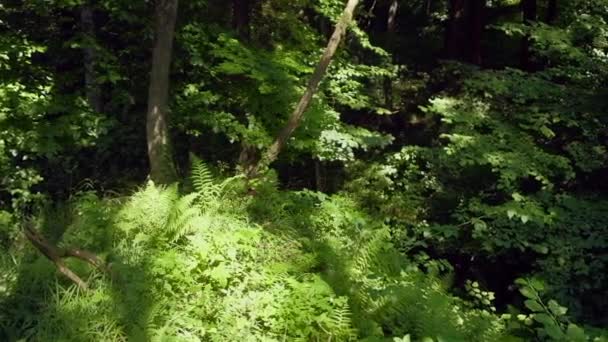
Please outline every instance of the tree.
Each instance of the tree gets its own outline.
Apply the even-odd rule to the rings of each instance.
[[[485,26],[484,22],[485,18],[484,16],[485,12],[485,0],[474,0],[471,5],[470,26],[471,33],[471,37],[469,53],[468,57],[471,63],[478,65],[481,65],[482,61],[482,45],[481,45],[484,26]]]
[[[387,26],[387,37],[391,43],[396,30],[396,21],[399,7],[399,3],[397,0],[393,0],[390,6],[388,11]],[[384,90],[385,104],[388,109],[393,109],[393,93],[392,80],[390,76],[385,76],[383,83]]]
[[[481,50],[482,35],[485,24],[485,1],[479,0],[450,0],[448,12],[448,20],[445,32],[444,41],[444,54],[446,58],[480,65],[482,61]]]
[[[178,5],[178,0],[158,0],[155,12],[155,19],[156,37],[153,51],[152,64],[149,87],[147,118],[147,133],[148,153],[150,165],[150,176],[153,181],[163,184],[168,183],[175,179],[175,168],[171,157],[168,127],[168,107],[169,75],[172,53],[172,49]]]
[[[236,32],[241,41],[249,41],[250,37],[250,25],[251,17],[250,13],[251,9],[251,0],[233,0],[232,5],[232,27]],[[250,145],[245,141],[241,141],[241,150],[239,155],[238,162],[244,169],[250,168],[257,158],[258,151],[255,147]]]
[[[232,24],[233,28],[242,39],[249,39],[250,33],[249,24],[250,26],[250,0],[233,0],[233,13]]]
[[[462,49],[466,34],[465,29],[465,0],[449,0],[448,19],[447,25],[445,30],[444,45],[444,53],[446,58],[451,59],[456,59],[458,60],[462,58]]]
[[[93,14],[93,9],[90,3],[86,2],[81,6],[80,13],[80,20],[83,32],[86,39],[83,50],[84,54],[85,84],[86,97],[92,109],[97,112],[103,112],[103,105],[101,89],[97,81],[96,65],[97,61],[97,56],[95,44],[95,24]]]
[[[300,124],[304,114],[308,108],[315,93],[326,72],[328,67],[347,28],[352,19],[354,10],[359,1],[357,0],[348,0],[344,10],[338,22],[325,50],[310,79],[307,88],[289,118],[287,123],[279,133],[274,141],[261,158],[253,167],[244,170],[249,178],[256,177],[261,169],[266,167],[276,160],[278,156],[295,130]]]
[[[545,21],[548,24],[552,24],[556,19],[558,15],[558,11],[557,0],[549,0],[546,14]]]
[[[531,38],[529,33],[522,38],[521,46],[520,59],[520,65],[523,70],[530,71],[533,67],[531,63]],[[530,25],[532,22],[537,20],[537,5],[536,0],[523,0],[522,3],[523,20],[525,25]]]

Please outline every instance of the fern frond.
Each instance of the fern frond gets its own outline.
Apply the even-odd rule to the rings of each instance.
[[[128,202],[122,210],[119,216],[118,227],[126,233],[133,232],[138,233],[142,232],[151,233],[158,230],[162,230],[165,226],[174,204],[179,198],[179,194],[177,190],[177,186],[163,187],[165,186],[159,186],[149,183],[147,186],[133,194]]]
[[[166,226],[167,232],[172,240],[175,241],[192,232],[197,227],[194,223],[201,213],[195,205],[195,202],[198,197],[198,193],[193,193],[180,198],[175,203],[167,220]]]
[[[355,331],[352,326],[351,315],[351,311],[346,300],[341,306],[341,307],[334,309],[329,318],[331,325],[329,330],[332,336],[339,338],[336,340],[355,340],[357,335]]]
[[[191,154],[192,164],[191,179],[195,192],[198,196],[202,207],[205,208],[219,199],[221,187],[214,182],[214,178],[210,170],[204,162],[193,154]]]

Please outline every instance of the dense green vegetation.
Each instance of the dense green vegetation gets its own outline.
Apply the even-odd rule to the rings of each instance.
[[[608,0],[235,0],[229,1],[5,0],[0,3],[0,341],[608,341]]]

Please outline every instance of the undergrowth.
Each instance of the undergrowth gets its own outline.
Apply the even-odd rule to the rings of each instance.
[[[195,160],[192,181],[194,192],[184,193],[178,185],[160,186],[148,183],[130,196],[101,198],[92,192],[77,192],[65,206],[41,212],[36,221],[38,228],[61,245],[83,247],[95,252],[108,263],[112,273],[106,275],[77,261],[70,261],[67,265],[87,281],[91,289],[84,292],[57,273],[54,266],[24,241],[14,241],[12,249],[0,256],[0,340],[55,341],[382,341],[400,340],[451,341],[517,341],[507,335],[505,320],[486,308],[473,306],[451,294],[450,268],[429,264],[423,266],[408,259],[393,246],[389,227],[368,217],[344,194],[328,195],[310,191],[278,191],[272,182],[260,183],[255,196],[244,196],[244,182],[238,178],[220,182],[202,162]]]

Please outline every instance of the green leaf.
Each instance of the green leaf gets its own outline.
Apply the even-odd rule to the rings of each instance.
[[[561,340],[565,338],[564,334],[560,328],[556,325],[555,324],[551,324],[549,325],[545,325],[545,332],[552,338],[556,340]]]
[[[402,338],[394,337],[393,340],[395,342],[411,342],[411,338],[409,333]]]
[[[538,314],[534,314],[533,319],[536,321],[545,325],[550,325],[555,324],[554,320],[548,314],[544,313],[536,313]]]
[[[587,340],[584,330],[576,325],[572,323],[568,325],[566,336],[567,334],[568,341],[577,342],[583,342]]]
[[[538,297],[538,293],[533,289],[529,287],[523,287],[519,289],[520,293],[526,297],[532,299],[537,299]]]
[[[529,299],[524,302],[524,303],[526,307],[534,312],[540,312],[544,311],[544,309],[542,305],[536,301],[531,299]]]
[[[210,278],[218,283],[220,287],[225,287],[231,274],[230,273],[229,269],[227,268],[225,264],[222,263],[217,266],[207,272],[206,272]]]
[[[515,216],[516,212],[515,211],[510,209],[511,210],[507,210],[507,215],[509,219],[511,219]]]
[[[526,280],[522,278],[517,278],[514,282],[515,284],[524,286],[528,284]]]
[[[533,278],[530,280],[530,284],[535,290],[539,291],[543,291],[544,289],[544,284],[542,280],[538,278]]]
[[[555,137],[555,133],[549,128],[548,127],[543,125],[543,126],[540,127],[540,130],[543,135],[548,138],[552,138]]]
[[[566,314],[568,309],[566,307],[560,306],[555,300],[551,300],[548,302],[548,306],[552,313],[556,316],[562,316]]]

